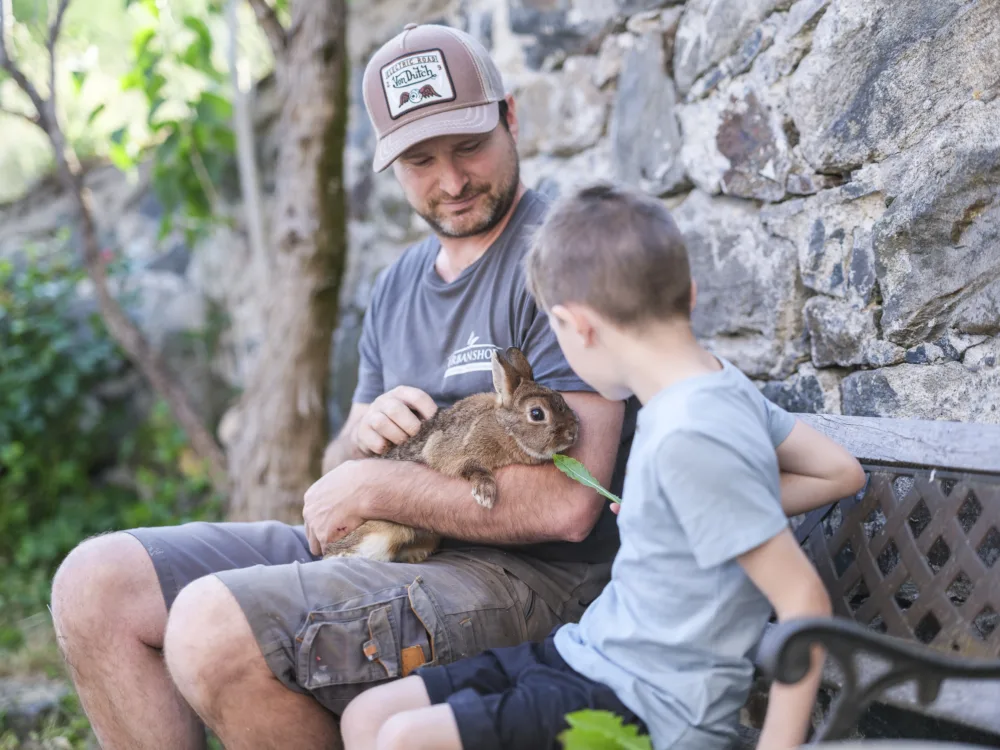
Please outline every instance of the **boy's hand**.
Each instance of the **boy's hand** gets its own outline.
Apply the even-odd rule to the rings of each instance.
[[[773,538],[739,557],[738,561],[753,582],[769,600],[776,611],[779,621],[802,617],[827,617],[832,615],[831,602],[822,582],[790,530],[787,528]],[[796,685],[786,685],[776,682],[772,686],[764,725],[758,746],[770,750],[784,750],[799,747],[804,742],[821,675],[824,652],[818,647],[813,649],[811,671]]]
[[[619,512],[620,508],[620,504],[615,502],[610,503],[610,508],[613,513],[617,515]]]

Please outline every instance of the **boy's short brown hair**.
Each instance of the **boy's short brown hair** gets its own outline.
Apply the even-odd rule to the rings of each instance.
[[[626,327],[681,316],[688,319],[690,313],[691,279],[688,256],[682,234],[665,206],[658,200],[634,190],[605,183],[600,183],[583,188],[554,206],[537,232],[526,260],[527,280],[529,289],[541,307],[547,310],[570,301],[585,304],[614,324]]]

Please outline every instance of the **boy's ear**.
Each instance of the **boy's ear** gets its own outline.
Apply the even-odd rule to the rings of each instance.
[[[578,337],[585,348],[592,346],[597,340],[595,321],[593,316],[588,308],[574,304],[557,305],[552,308],[551,315],[557,319],[563,330]]]
[[[696,305],[697,289],[697,285],[693,278],[691,281],[690,294],[690,298],[689,313],[693,313],[695,309]]]

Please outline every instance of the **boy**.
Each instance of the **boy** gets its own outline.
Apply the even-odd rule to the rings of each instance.
[[[558,747],[566,713],[585,708],[610,710],[649,733],[655,750],[721,750],[733,743],[739,710],[747,696],[754,668],[748,657],[774,609],[780,620],[830,615],[831,606],[822,583],[792,535],[786,517],[857,492],[865,475],[851,454],[767,400],[739,370],[698,345],[689,322],[696,294],[682,237],[665,207],[653,198],[602,184],[581,190],[549,213],[526,260],[530,285],[573,369],[607,399],[624,399],[634,394],[642,404],[619,515],[621,544],[608,585],[577,623],[560,626],[543,642],[490,651],[449,665],[424,667],[413,676],[365,692],[348,707],[341,723],[347,750],[411,748],[506,750]],[[759,747],[769,750],[797,747],[804,741],[823,656],[817,649],[809,676],[794,686],[774,684]]]

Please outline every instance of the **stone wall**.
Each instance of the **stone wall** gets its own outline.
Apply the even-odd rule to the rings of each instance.
[[[527,185],[555,195],[595,178],[622,179],[664,199],[688,238],[700,294],[694,322],[701,338],[752,376],[772,399],[792,410],[1000,423],[1000,337],[1000,130],[1000,2],[993,0],[687,0],[385,0],[353,6],[351,52],[355,65],[347,163],[352,247],[333,370],[335,426],[348,406],[357,362],[356,342],[374,275],[427,230],[409,209],[391,173],[371,174],[373,135],[361,105],[360,82],[365,57],[410,21],[446,22],[476,34],[494,54],[521,118],[521,172]],[[230,321],[213,376],[236,387],[252,361],[259,311],[250,298],[255,284],[241,233],[221,232],[198,248],[154,246],[156,207],[142,183],[129,187],[107,169],[100,178],[117,185],[102,203],[109,235],[142,262],[142,289],[149,289],[152,328],[183,329],[204,320],[207,299],[226,312]],[[52,230],[51,218],[38,218],[37,202],[0,210],[0,254],[11,237]],[[273,155],[275,101],[265,85],[256,109],[266,172]]]

